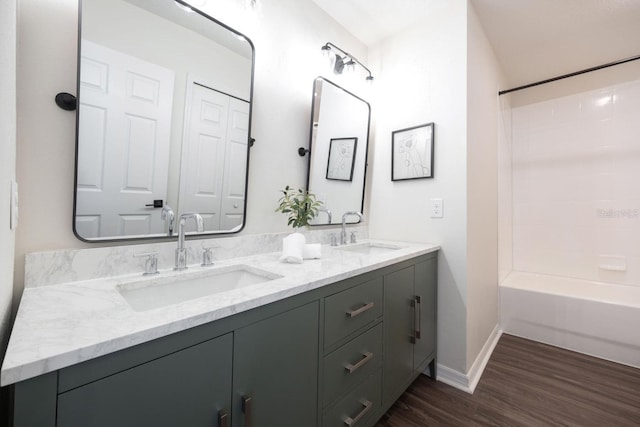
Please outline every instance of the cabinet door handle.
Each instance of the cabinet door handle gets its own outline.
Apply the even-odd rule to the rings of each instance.
[[[415,296],[415,299],[417,310],[416,309],[417,315],[415,331],[415,335],[416,339],[421,339],[421,297],[419,296]]]
[[[371,409],[373,405],[373,403],[372,402],[365,399],[364,399],[359,402],[363,405],[363,409],[357,414],[355,418],[348,417],[344,419],[344,424],[348,426],[353,426],[368,413]]]
[[[351,310],[346,312],[347,315],[352,318],[357,316],[370,309],[374,307],[374,302],[370,302],[355,310]]]
[[[358,362],[355,365],[349,364],[344,365],[345,369],[349,371],[349,373],[353,373],[368,362],[373,358],[373,353],[369,352],[365,352],[363,355],[364,357]]]
[[[245,394],[242,398],[242,410],[244,414],[244,427],[251,427],[252,421],[252,400],[251,396]]]
[[[226,410],[222,409],[218,411],[218,423],[219,427],[228,427],[228,413]]]

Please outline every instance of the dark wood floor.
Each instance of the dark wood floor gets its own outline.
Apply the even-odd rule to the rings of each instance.
[[[495,349],[474,394],[468,394],[422,375],[413,384],[378,423],[376,427],[472,426],[592,426],[605,427],[640,426],[640,370],[516,337],[503,334]]]

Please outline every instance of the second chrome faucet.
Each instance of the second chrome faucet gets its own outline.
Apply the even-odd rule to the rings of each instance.
[[[348,211],[350,212],[345,212],[342,216],[342,223],[340,239],[340,244],[343,245],[347,243],[346,222],[346,218],[351,215],[356,216],[359,218],[358,223],[360,223],[364,218],[362,213],[354,211]]]
[[[178,223],[178,246],[175,255],[175,265],[174,270],[183,270],[187,268],[187,252],[185,246],[185,225],[187,220],[192,218],[195,220],[197,231],[200,232],[204,231],[204,222],[201,216],[196,213],[185,213],[180,215]]]

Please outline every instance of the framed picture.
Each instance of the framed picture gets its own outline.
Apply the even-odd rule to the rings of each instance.
[[[326,179],[331,180],[352,181],[355,162],[355,158],[357,143],[357,137],[352,137],[350,138],[334,138],[330,140],[329,152],[327,166]]]
[[[433,178],[434,166],[434,123],[429,123],[391,132],[392,134],[392,181],[427,178]]]

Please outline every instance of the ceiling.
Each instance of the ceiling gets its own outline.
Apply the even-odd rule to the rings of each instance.
[[[640,55],[640,0],[470,0],[501,65],[510,85],[520,85],[630,57]],[[365,44],[371,46],[385,38],[416,24],[436,8],[445,6],[445,0],[312,0]]]

